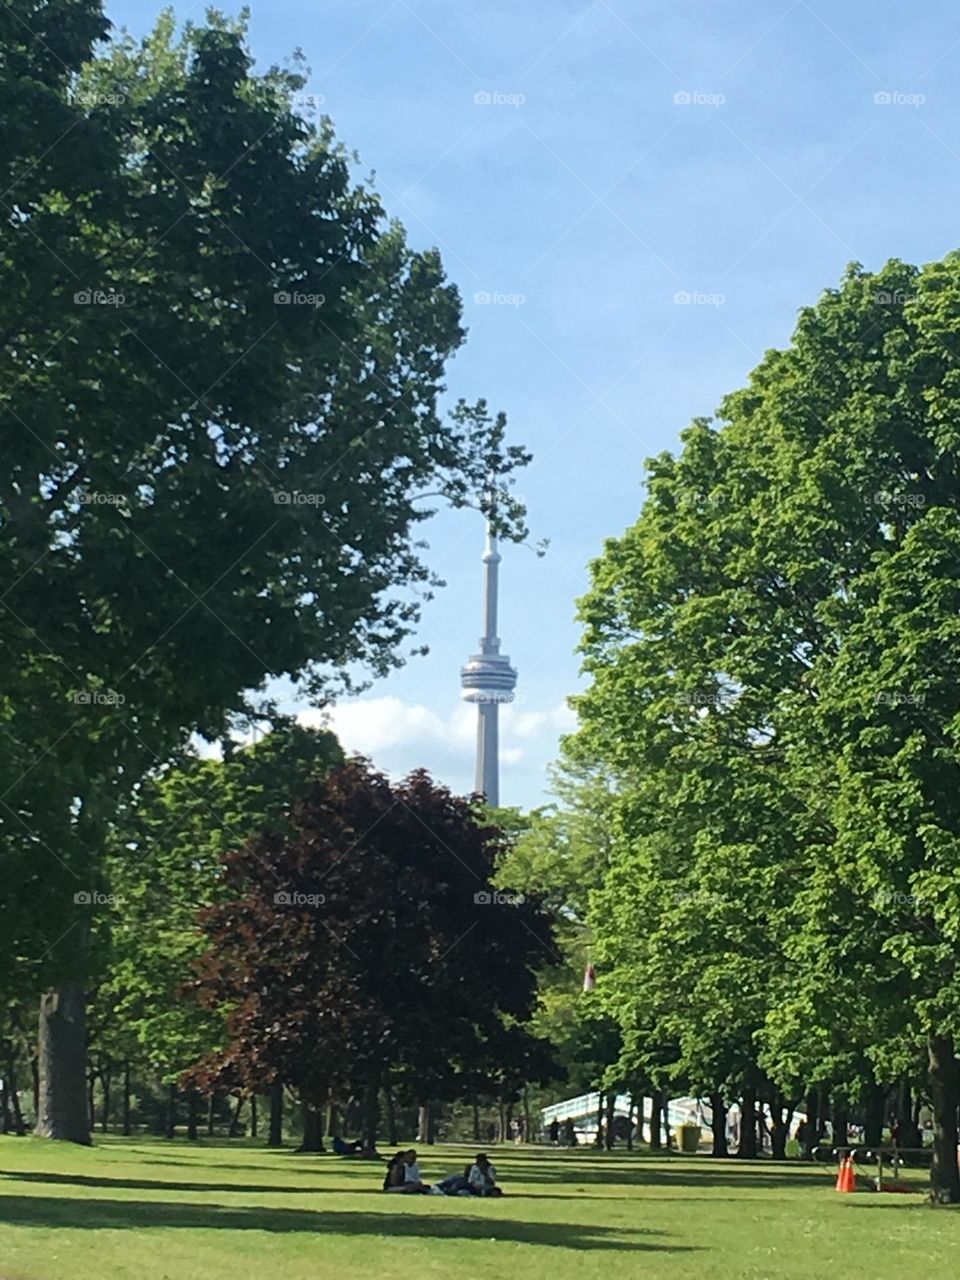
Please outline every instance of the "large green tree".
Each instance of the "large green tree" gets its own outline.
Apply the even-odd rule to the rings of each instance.
[[[113,831],[102,876],[112,898],[110,914],[103,919],[100,974],[92,1006],[104,1030],[92,1038],[92,1047],[104,1055],[130,1058],[170,1086],[203,1054],[214,1050],[222,1039],[225,1011],[208,1012],[183,997],[183,987],[193,978],[193,965],[205,949],[205,937],[197,922],[198,913],[222,897],[221,862],[231,850],[250,846],[266,833],[287,830],[289,808],[332,769],[343,763],[343,754],[333,734],[277,717],[264,737],[229,750],[223,759],[190,757],[148,779]]]
[[[838,288],[803,310],[790,348],[769,353],[743,389],[724,400],[716,423],[698,419],[684,435],[683,453],[651,462],[647,502],[638,524],[605,550],[582,608],[590,689],[581,703],[584,751],[660,783],[660,806],[687,807],[694,890],[713,891],[719,875],[744,886],[739,902],[723,887],[697,911],[698,928],[673,931],[678,963],[706,948],[708,976],[720,946],[709,938],[719,910],[738,949],[761,924],[759,964],[770,976],[765,1017],[762,1000],[749,1017],[754,1047],[789,1076],[789,1038],[776,1028],[781,1007],[802,1018],[848,1089],[862,1082],[863,1070],[911,1058],[903,1037],[924,1037],[929,1058],[929,1091],[936,1119],[931,1194],[934,1201],[960,1201],[956,1138],[958,1004],[955,968],[960,938],[960,882],[957,877],[959,683],[954,666],[960,560],[957,445],[960,441],[960,255],[920,270],[893,261],[875,275],[853,266]],[[667,823],[650,811],[622,839],[628,863]],[[648,867],[639,883],[668,886],[682,850],[676,848],[666,868]],[[727,976],[745,996],[757,987],[743,970],[747,952]],[[846,1009],[846,1045],[824,1034]],[[612,963],[620,949],[610,935]]]
[[[254,73],[243,28],[213,13],[178,37],[168,14],[146,41],[103,44],[108,29],[98,0],[12,0],[0,10],[0,177],[0,382],[5,387],[0,436],[0,657],[7,676],[0,702],[5,751],[0,837],[5,918],[11,889],[35,879],[39,909],[17,912],[12,949],[48,989],[42,1000],[40,1134],[85,1141],[84,993],[93,883],[113,817],[140,777],[178,752],[195,732],[216,739],[269,678],[288,675],[313,690],[351,666],[380,672],[399,660],[433,579],[413,538],[428,493],[461,504],[480,491],[492,503],[491,473],[502,487],[525,456],[481,403],[438,414],[444,362],[463,340],[459,299],[434,250],[413,251],[370,187],[356,182],[328,121],[310,121],[296,106],[305,82],[297,70]],[[500,533],[522,535],[517,503],[499,502]]]

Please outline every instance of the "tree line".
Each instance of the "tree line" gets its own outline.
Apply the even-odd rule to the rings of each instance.
[[[178,889],[211,877],[218,849],[203,841],[163,868],[171,878],[168,926],[156,885],[129,889],[131,912],[153,897],[159,914],[144,921],[156,944],[149,954],[125,950],[125,926],[110,911],[135,823],[153,823],[174,790],[198,784],[196,824],[221,821],[201,807],[210,769],[187,758],[197,740],[226,746],[275,713],[269,694],[284,677],[316,705],[350,685],[350,673],[382,674],[408,657],[421,606],[437,583],[417,532],[438,501],[461,507],[477,500],[504,537],[525,537],[522,507],[511,493],[513,471],[529,459],[482,400],[440,412],[445,362],[464,340],[460,300],[435,250],[412,249],[370,185],[354,179],[349,152],[311,108],[304,67],[254,69],[244,25],[213,13],[179,32],[169,12],[145,40],[113,36],[99,0],[12,0],[0,10],[0,184],[6,193],[0,236],[0,666],[0,1025],[8,1106],[16,1107],[27,1040],[41,1135],[81,1142],[89,1140],[88,1038],[127,1035],[113,1005],[88,1015],[89,999],[114,958],[129,971],[119,1006],[142,1008],[164,1073],[172,1067],[168,1044],[194,1036],[194,1013],[178,1002],[150,1001],[149,982],[162,982],[185,944],[186,905]],[[241,845],[252,834],[237,814]]]
[[[584,822],[603,778],[605,849],[584,914],[595,943],[597,1009],[617,1028],[620,1046],[606,1079],[711,1096],[722,1153],[724,1106],[736,1098],[750,1117],[762,1101],[772,1118],[774,1153],[782,1155],[790,1111],[805,1106],[811,1137],[828,1117],[840,1145],[855,1114],[873,1144],[894,1115],[915,1144],[919,1103],[931,1108],[934,1124],[931,1196],[936,1202],[960,1201],[957,1153],[960,915],[960,646],[960,380],[957,363],[960,255],[921,269],[893,260],[875,274],[853,265],[838,286],[801,311],[790,347],[768,352],[744,388],[723,399],[716,420],[696,419],[682,436],[682,450],[649,461],[643,510],[634,526],[606,544],[580,606],[587,691],[575,699],[580,728],[565,742],[566,763],[581,777]]]
[[[150,780],[113,832],[94,895],[99,904],[88,984],[88,1131],[111,1124],[111,1093],[122,1098],[118,1129],[129,1134],[145,1117],[131,1119],[130,1086],[160,1098],[145,1116],[170,1137],[180,1124],[192,1139],[220,1123],[231,1133],[258,1122],[259,1099],[268,1142],[283,1143],[284,1098],[298,1108],[296,1128],[302,1150],[324,1150],[324,1136],[342,1135],[349,1124],[369,1151],[381,1136],[419,1124],[426,1140],[442,1106],[472,1107],[474,1132],[481,1112],[517,1105],[527,1084],[551,1080],[558,1071],[550,1043],[526,1029],[537,998],[538,972],[554,958],[552,919],[537,900],[500,891],[492,879],[505,837],[470,801],[454,797],[422,772],[394,785],[360,759],[346,760],[331,733],[281,721],[265,736],[218,759],[189,759]],[[15,1037],[8,1044],[14,1106],[18,1066],[30,1053],[29,1041]],[[17,1027],[26,1025],[28,1009],[12,1006]],[[11,1110],[6,1128],[23,1127]]]

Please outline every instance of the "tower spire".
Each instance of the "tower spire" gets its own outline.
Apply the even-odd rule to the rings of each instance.
[[[488,520],[483,561],[483,633],[480,639],[480,651],[470,657],[461,671],[462,699],[477,705],[478,715],[475,791],[484,795],[488,805],[499,805],[499,705],[513,701],[517,675],[506,656],[500,654],[500,641],[497,634],[499,555],[496,533]]]

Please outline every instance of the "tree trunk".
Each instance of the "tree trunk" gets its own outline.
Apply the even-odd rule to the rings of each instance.
[[[614,1122],[615,1116],[616,1094],[616,1090],[610,1090],[607,1095],[606,1116],[606,1120],[604,1138],[604,1146],[607,1151],[613,1150],[615,1145]]]
[[[388,1083],[384,1089],[384,1099],[387,1129],[387,1142],[391,1148],[396,1148],[398,1141],[395,1105],[392,1087]]]
[[[651,1096],[650,1143],[650,1149],[657,1151],[662,1150],[662,1094],[660,1090],[654,1089]]]
[[[833,1133],[833,1142],[835,1147],[846,1147],[848,1143],[848,1113],[845,1103],[839,1095],[833,1095],[831,1099],[832,1106],[831,1119],[831,1125]]]
[[[740,1138],[738,1146],[737,1157],[743,1159],[755,1159],[757,1155],[756,1095],[754,1091],[748,1090],[743,1093],[740,1104],[741,1108],[740,1125]]]
[[[198,1137],[199,1103],[199,1097],[196,1089],[191,1088],[188,1093],[187,1138],[191,1141],[196,1141]]]
[[[505,1104],[502,1094],[499,1099],[498,1108],[498,1141],[502,1143],[506,1140],[506,1115]]]
[[[109,1118],[111,1099],[112,1068],[109,1059],[102,1069],[100,1075],[103,1095],[101,1121],[101,1133],[107,1134]]]
[[[712,1147],[712,1156],[718,1158],[728,1158],[728,1150],[726,1129],[727,1125],[727,1108],[722,1093],[711,1093],[709,1097],[712,1115],[711,1126],[713,1142]]]
[[[418,1109],[417,1142],[422,1145],[429,1141],[428,1137],[430,1126],[430,1109],[429,1104],[421,1103]]]
[[[131,1094],[130,1063],[127,1059],[124,1064],[123,1089],[122,1132],[124,1136],[131,1136]]]
[[[326,1135],[332,1137],[338,1134],[346,1139],[347,1133],[340,1130],[346,1126],[346,1119],[341,1126],[340,1113],[340,1108],[331,1091],[328,1097],[326,1111]],[[349,1103],[347,1109],[349,1113]]]
[[[933,1205],[960,1204],[960,1172],[958,1168],[957,1145],[958,1140],[957,1109],[960,1102],[960,1080],[954,1042],[951,1037],[932,1035],[928,1036],[929,1078],[934,1124],[933,1158],[930,1175],[929,1199]]]
[[[268,1147],[279,1147],[283,1146],[282,1127],[283,1101],[283,1086],[281,1082],[277,1081],[270,1086],[270,1115],[268,1137],[267,1143]]]
[[[240,1135],[240,1119],[244,1106],[245,1100],[242,1095],[237,1095],[236,1104],[231,1117],[228,1133],[228,1137],[232,1138]]]
[[[89,1129],[92,1134],[95,1129],[95,1092],[96,1074],[91,1065],[88,1074],[88,1119]]]
[[[522,1094],[523,1120],[523,1130],[521,1136],[521,1142],[525,1144],[530,1141],[531,1120],[527,1087],[525,1084]]]
[[[363,1151],[372,1152],[376,1150],[380,1116],[379,1097],[380,1090],[379,1083],[379,1078],[374,1078],[368,1082],[363,1099],[363,1107],[361,1141]],[[432,1142],[432,1121],[428,1114],[427,1132],[431,1135],[427,1140]]]
[[[84,989],[78,984],[65,984],[55,990],[45,992],[40,1001],[38,1052],[38,1094],[35,1132],[39,1136],[86,1145],[90,1145],[88,1102],[85,1089],[86,1063],[86,1002]]]
[[[479,1106],[476,1094],[474,1093],[472,1106],[473,1118],[473,1139],[475,1143],[479,1144],[481,1140],[480,1127],[480,1121]]]
[[[770,1138],[771,1142],[771,1157],[775,1160],[786,1160],[786,1146],[789,1130],[789,1123],[791,1112],[787,1113],[786,1100],[783,1095],[778,1093],[771,1097],[768,1102],[771,1120]]]
[[[670,1146],[671,1133],[669,1119],[669,1093],[665,1090],[661,1092],[661,1113],[664,1132],[665,1148],[669,1152]]]
[[[867,1086],[865,1100],[865,1113],[864,1142],[872,1146],[881,1145],[885,1110],[886,1090],[874,1081]]]
[[[20,1105],[17,1077],[14,1063],[11,1061],[8,1068],[8,1087],[13,1119],[13,1131],[18,1136],[24,1136],[26,1132]]]
[[[256,1092],[250,1098],[251,1117],[250,1126],[250,1137],[255,1139],[258,1135],[258,1105]]]
[[[318,1153],[324,1151],[321,1115],[319,1106],[305,1101],[301,1103],[301,1111],[303,1127],[303,1139],[297,1151],[307,1153]]]
[[[629,1100],[627,1123],[627,1130],[626,1147],[631,1153],[634,1149],[633,1135],[635,1106],[635,1099],[631,1093]]]
[[[216,1108],[217,1094],[215,1090],[208,1095],[207,1108],[207,1136],[211,1138],[215,1137],[215,1121],[216,1117],[215,1112]]]
[[[2,1124],[0,1124],[0,1132],[5,1135],[11,1132],[12,1126],[12,1118],[9,1095],[10,1091],[8,1073],[5,1071],[3,1080],[0,1086],[0,1116],[2,1116]]]
[[[30,1061],[32,1084],[33,1106],[33,1111],[36,1124],[36,1119],[40,1113],[40,1088],[39,1057],[38,1053],[34,1053]]]
[[[806,1125],[802,1147],[802,1155],[804,1159],[811,1160],[819,1145],[820,1123],[820,1096],[818,1090],[809,1090],[806,1096],[805,1104],[806,1110]]]
[[[605,1094],[602,1089],[598,1094],[598,1100],[596,1118],[596,1132],[594,1145],[602,1149],[603,1141],[603,1123],[605,1107]]]
[[[641,1145],[645,1142],[643,1131],[645,1116],[645,1098],[643,1094],[637,1096],[636,1126],[638,1143]]]
[[[171,1140],[175,1137],[176,1123],[176,1108],[177,1098],[176,1085],[172,1083],[168,1085],[168,1101],[167,1114],[166,1137]]]

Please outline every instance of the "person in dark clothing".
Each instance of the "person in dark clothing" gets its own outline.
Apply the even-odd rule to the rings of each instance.
[[[405,1159],[406,1153],[401,1151],[396,1153],[389,1161],[382,1185],[383,1191],[394,1191],[403,1189],[405,1178]]]
[[[467,1195],[471,1194],[469,1190],[469,1175],[471,1166],[467,1164],[463,1174],[452,1174],[435,1185],[447,1196]]]
[[[341,1156],[355,1156],[360,1154],[362,1149],[362,1144],[360,1140],[349,1142],[345,1141],[340,1137],[335,1135],[332,1139],[332,1145],[334,1153]]]
[[[549,1126],[549,1138],[551,1145],[558,1146],[559,1142],[559,1135],[560,1129],[559,1122],[555,1116]]]

